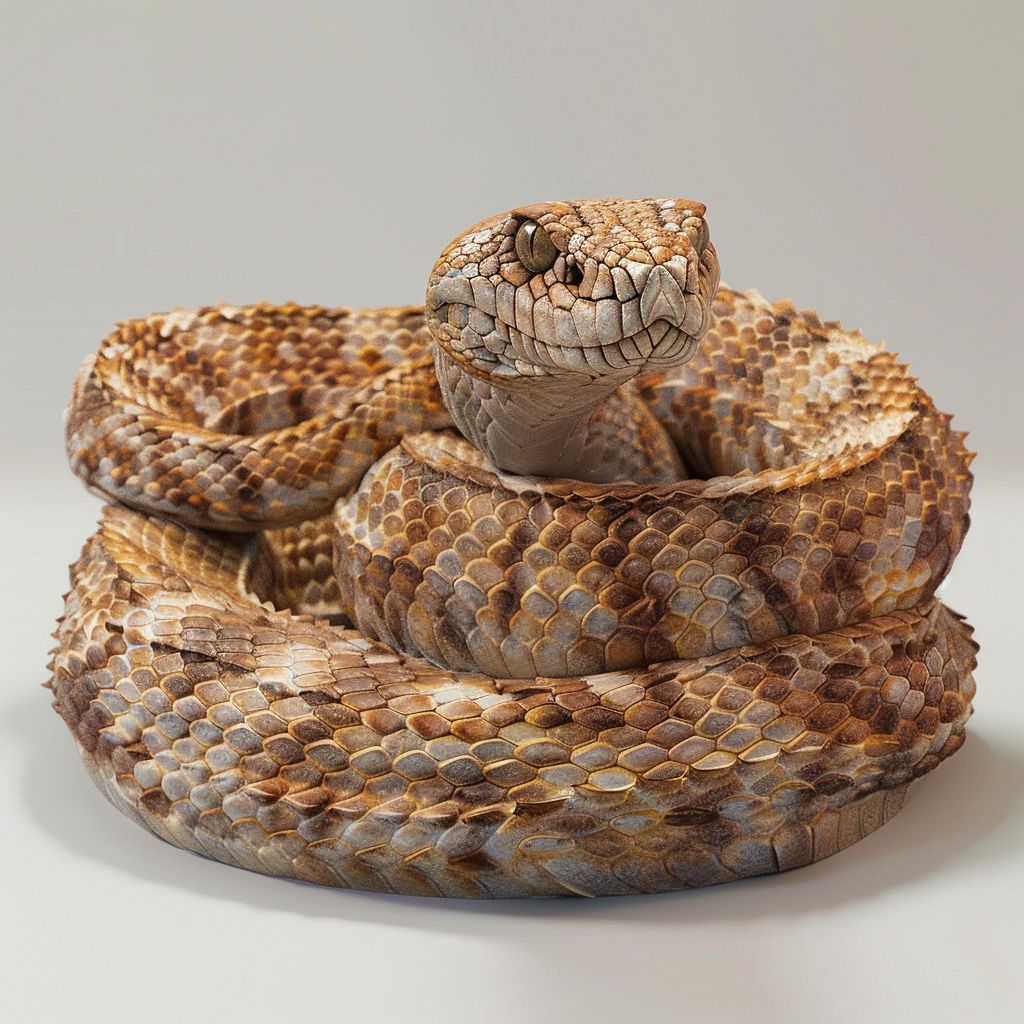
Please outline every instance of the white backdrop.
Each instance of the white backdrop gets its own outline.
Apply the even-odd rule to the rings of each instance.
[[[1020,633],[1022,558],[1007,538],[1021,528],[1021,347],[1015,305],[1022,265],[1020,7],[1009,4],[805,4],[605,2],[139,2],[12,0],[0,14],[0,273],[5,538],[2,816],[4,835],[3,1001],[19,1020],[301,1019],[609,1021],[711,1016],[718,1022],[1003,1019],[1017,983],[1024,836],[1022,706],[1013,648]],[[695,893],[631,899],[466,905],[334,892],[245,874],[171,850],[117,815],[92,788],[44,691],[46,647],[67,573],[99,510],[65,469],[60,418],[78,364],[118,319],[181,305],[264,299],[374,306],[419,301],[434,258],[452,236],[483,217],[529,201],[604,195],[680,195],[705,202],[727,282],[810,307],[898,350],[979,451],[974,527],[945,595],[977,625],[983,648],[976,713],[965,750],[926,781],[899,818],[843,855],[797,873]]]

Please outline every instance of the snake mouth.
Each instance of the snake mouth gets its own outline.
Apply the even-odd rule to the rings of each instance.
[[[498,376],[544,376],[575,372],[594,377],[659,368],[684,362],[691,357],[700,340],[667,321],[658,320],[647,327],[613,341],[572,346],[546,344],[538,339],[505,325],[509,336],[508,352],[499,354],[490,372]]]
[[[477,376],[496,378],[511,387],[517,379],[579,374],[592,378],[615,376],[631,377],[644,370],[654,370],[686,362],[694,354],[703,334],[702,319],[693,334],[666,319],[658,319],[629,333],[615,337],[587,335],[572,326],[548,332],[546,340],[493,316],[482,323],[475,307],[455,302],[427,304],[428,325],[437,344],[469,372]]]
[[[425,311],[429,329],[437,344],[469,372],[477,376],[501,378],[505,387],[513,387],[516,379],[581,373],[590,378],[613,376],[628,379],[646,369],[658,370],[685,362],[693,355],[710,322],[712,297],[718,286],[717,258],[709,242],[698,256],[674,256],[658,264],[624,261],[615,267],[616,279],[604,267],[607,280],[601,288],[596,271],[578,281],[547,280],[555,273],[521,283],[480,274],[476,265],[433,277],[427,291]]]

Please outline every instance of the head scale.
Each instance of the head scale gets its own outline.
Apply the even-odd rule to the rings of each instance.
[[[437,347],[438,375],[446,401],[461,430],[500,467],[520,472],[543,471],[514,455],[511,461],[487,439],[488,425],[495,414],[521,419],[498,432],[542,429],[556,437],[559,424],[579,423],[607,395],[642,371],[680,364],[691,358],[709,323],[711,302],[720,278],[701,203],[672,198],[636,200],[614,199],[542,203],[517,209],[481,222],[454,240],[436,262],[427,290],[426,317]],[[529,387],[529,401],[515,402],[509,397]]]

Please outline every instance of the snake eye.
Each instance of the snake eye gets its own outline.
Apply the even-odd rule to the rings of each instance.
[[[518,228],[515,238],[515,248],[517,256],[525,268],[533,273],[544,273],[552,267],[559,255],[559,251],[547,232],[535,222],[527,221]]]

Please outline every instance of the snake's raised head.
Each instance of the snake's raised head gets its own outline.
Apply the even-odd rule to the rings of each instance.
[[[710,241],[702,204],[678,199],[613,199],[544,203],[523,207],[483,221],[452,241],[436,263],[427,289],[426,320],[435,341],[438,376],[445,399],[461,431],[500,468],[519,473],[595,478],[593,469],[579,464],[579,442],[590,416],[603,399],[642,371],[683,363],[692,356],[709,323],[711,302],[719,282],[718,260]]]

